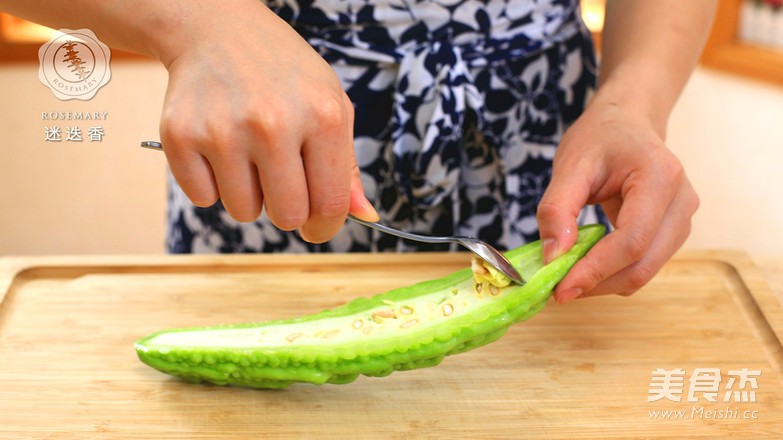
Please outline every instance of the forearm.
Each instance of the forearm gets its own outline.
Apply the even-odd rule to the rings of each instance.
[[[103,0],[99,1],[89,0],[0,0],[0,9],[16,16],[54,28],[90,28],[103,41],[111,47],[153,56],[168,64],[185,45],[193,43],[201,31],[209,31],[219,21],[225,23],[230,20],[246,19],[259,13],[268,13],[262,2],[255,0],[206,0],[197,2],[185,0]]]
[[[657,0],[653,1],[637,0],[608,0],[606,10],[606,19],[603,33],[601,66],[599,76],[599,90],[596,96],[602,101],[621,105],[649,119],[657,131],[663,136],[669,115],[696,63],[711,26],[716,0]]]

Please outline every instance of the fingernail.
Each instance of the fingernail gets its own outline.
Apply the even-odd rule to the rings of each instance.
[[[363,219],[373,222],[378,222],[380,219],[379,215],[372,204],[365,197],[362,203],[362,208],[364,215]]]
[[[299,236],[306,242],[311,243],[311,242],[307,237],[307,236],[306,232],[305,232],[300,229],[299,231],[298,229]]]
[[[351,200],[349,210],[350,213],[356,217],[369,222],[376,222],[380,220],[380,217],[372,204],[363,192],[360,185],[351,186]]]
[[[559,294],[556,294],[556,299],[559,304],[564,304],[573,300],[581,296],[584,291],[580,288],[571,288]]]
[[[557,253],[559,252],[557,240],[554,238],[547,238],[542,241],[542,251],[545,264],[548,264],[558,256]]]

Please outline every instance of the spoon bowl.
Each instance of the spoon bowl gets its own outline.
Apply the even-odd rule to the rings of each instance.
[[[368,222],[357,218],[351,215],[347,215],[350,220],[379,231],[405,239],[422,242],[431,243],[458,243],[472,252],[480,258],[502,273],[518,285],[524,285],[526,282],[503,254],[487,243],[481,240],[472,237],[456,236],[436,237],[417,234],[406,232],[375,222]]]

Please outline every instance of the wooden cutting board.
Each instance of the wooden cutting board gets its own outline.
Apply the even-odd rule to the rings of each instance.
[[[704,253],[678,255],[648,286],[632,298],[610,297],[582,300],[562,306],[552,303],[530,321],[513,326],[500,341],[471,352],[447,358],[439,367],[397,373],[385,378],[361,378],[349,385],[295,385],[281,392],[188,384],[155,371],[136,359],[133,340],[163,328],[266,320],[316,312],[354,298],[444,275],[469,264],[467,254],[367,255],[291,255],[1,259],[0,268],[0,438],[33,439],[412,438],[629,438],[640,437],[709,438],[733,436],[758,439],[780,437],[783,426],[783,308],[748,258],[738,253]],[[681,381],[665,388],[651,384],[667,374]],[[651,402],[664,388],[671,395]],[[716,402],[707,400],[714,389]]]

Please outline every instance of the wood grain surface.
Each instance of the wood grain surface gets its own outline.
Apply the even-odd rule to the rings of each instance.
[[[353,299],[447,274],[468,264],[467,254],[367,255],[304,255],[107,257],[0,259],[0,439],[40,439],[407,438],[754,438],[779,438],[783,421],[783,308],[749,258],[739,253],[701,253],[679,255],[645,288],[632,298],[610,297],[581,300],[561,307],[553,303],[529,321],[515,326],[498,342],[468,353],[449,357],[439,367],[395,373],[385,378],[361,378],[349,385],[295,385],[281,392],[189,384],[157,372],[136,359],[132,342],[148,333],[165,328],[268,320],[312,313]],[[665,399],[649,402],[653,370],[685,370],[680,402]],[[754,402],[724,401],[731,370],[760,370]],[[719,369],[722,374],[716,403],[696,392],[697,402],[688,402],[689,380],[698,368]],[[667,410],[684,412],[682,417],[662,415]]]

